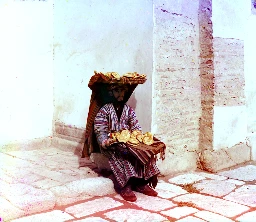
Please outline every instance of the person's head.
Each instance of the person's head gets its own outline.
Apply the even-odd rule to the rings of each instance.
[[[109,93],[110,95],[114,97],[117,102],[122,102],[124,99],[125,93],[128,91],[128,87],[124,85],[112,84],[108,87]]]

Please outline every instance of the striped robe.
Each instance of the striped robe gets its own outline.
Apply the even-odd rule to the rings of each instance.
[[[110,103],[103,106],[99,111],[96,116],[94,123],[94,129],[98,143],[101,147],[102,142],[106,139],[108,139],[111,132],[116,131],[127,129],[131,131],[136,130],[141,130],[141,126],[140,126],[135,113],[133,109],[125,103],[121,116],[119,121],[114,107],[112,103]],[[101,149],[102,153],[108,156],[110,166],[113,172],[118,183],[121,188],[125,186],[131,177],[142,178],[147,180],[153,176],[159,174],[159,170],[154,161],[148,166],[136,167],[139,161],[130,161],[126,158],[121,155],[117,155],[114,151],[110,150]]]

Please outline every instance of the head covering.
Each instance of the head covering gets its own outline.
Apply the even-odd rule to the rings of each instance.
[[[85,138],[84,149],[83,147],[82,157],[89,156],[93,152],[101,152],[97,142],[93,127],[94,121],[97,114],[101,107],[108,103],[114,102],[113,97],[109,95],[108,91],[116,87],[124,86],[127,90],[124,97],[124,102],[127,102],[138,84],[142,84],[146,82],[146,75],[135,72],[131,73],[127,73],[122,76],[115,72],[109,72],[105,73],[99,72],[94,71],[94,74],[89,81],[88,86],[92,91],[89,109],[86,126]]]

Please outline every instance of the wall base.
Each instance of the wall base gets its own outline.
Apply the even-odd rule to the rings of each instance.
[[[256,135],[253,135],[248,137],[248,141],[251,147],[251,159],[252,161],[256,161]]]
[[[57,137],[54,137],[52,140],[51,146],[59,149],[65,151],[73,152],[76,155],[80,157],[82,156],[82,152],[84,144],[78,142],[65,139]]]
[[[1,146],[0,149],[1,152],[20,151],[24,150],[31,150],[42,149],[50,147],[52,142],[52,137],[45,137],[43,138],[38,138],[30,140],[18,142],[14,142]]]
[[[197,166],[197,154],[194,152],[186,152],[182,153],[166,153],[166,156],[164,160],[159,160],[157,161],[157,165],[159,169],[161,174],[165,176],[171,174],[179,173],[181,172],[192,171],[196,170]]]
[[[241,143],[227,149],[222,149],[214,151],[204,150],[200,157],[201,169],[204,170],[215,173],[216,172],[226,168],[232,167],[239,164],[244,163],[251,160],[251,147],[243,143]]]

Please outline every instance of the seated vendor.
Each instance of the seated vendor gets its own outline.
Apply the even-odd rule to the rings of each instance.
[[[133,130],[142,131],[134,111],[124,100],[126,94],[128,90],[129,85],[123,84],[108,84],[107,88],[109,95],[113,98],[112,102],[108,103],[101,107],[96,116],[94,122],[94,131],[102,153],[108,157],[110,166],[117,182],[120,187],[120,194],[126,201],[136,201],[136,196],[133,190],[151,196],[157,196],[157,192],[148,184],[152,184],[153,180],[157,181],[157,175],[159,174],[159,170],[156,165],[155,159],[152,157],[151,162],[144,165],[133,155],[129,154],[129,150],[124,143],[113,143],[113,140],[110,136],[112,132],[119,132],[123,130],[135,131]]]

